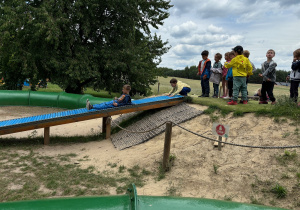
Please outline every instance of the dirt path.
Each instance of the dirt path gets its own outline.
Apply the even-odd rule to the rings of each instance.
[[[213,147],[211,141],[198,137],[179,128],[174,126],[172,136],[171,153],[176,156],[175,163],[170,172],[166,173],[166,178],[159,181],[152,178],[147,179],[145,186],[137,189],[139,195],[156,195],[161,196],[166,195],[172,190],[175,194],[186,197],[197,197],[253,203],[257,201],[266,205],[274,205],[294,209],[300,209],[300,185],[295,174],[300,173],[299,154],[300,149],[293,149],[288,151],[296,151],[298,155],[298,162],[290,162],[285,165],[278,164],[276,157],[284,154],[284,150],[269,150],[235,147],[226,145],[221,151]],[[146,143],[120,151],[116,150],[110,140],[76,144],[66,146],[60,145],[44,146],[36,151],[43,155],[54,156],[60,154],[77,153],[77,160],[89,155],[89,160],[79,163],[82,168],[93,166],[100,171],[111,169],[107,164],[115,162],[118,166],[123,165],[128,168],[137,165],[150,171],[157,171],[162,158],[164,139],[164,134],[160,134]],[[227,141],[241,144],[273,146],[290,145],[300,145],[299,128],[288,120],[276,124],[273,119],[262,117],[257,117],[253,114],[247,114],[243,117],[235,118],[230,114],[224,118],[220,117],[218,122],[230,126],[230,137]],[[91,134],[91,132],[101,132],[101,118],[82,122],[53,127],[49,128],[51,135],[74,135]],[[0,107],[1,120],[59,111],[59,109],[32,108],[26,107]],[[210,116],[202,115],[180,125],[197,133],[217,139],[211,133],[212,123]],[[282,184],[287,190],[289,196],[285,199],[278,200],[275,195],[266,191],[276,183]],[[25,137],[30,135],[32,131],[13,134],[6,136]],[[192,106],[202,110],[207,107],[194,105]],[[44,129],[38,129],[38,135],[42,135]],[[265,186],[266,183],[271,183],[272,186]],[[285,174],[289,179],[282,179]],[[111,194],[117,194],[112,189]]]

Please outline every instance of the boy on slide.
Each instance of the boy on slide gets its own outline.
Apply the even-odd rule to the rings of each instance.
[[[129,94],[131,89],[131,86],[129,85],[124,85],[122,91],[123,92],[121,96],[119,98],[115,97],[115,99],[111,101],[102,103],[100,104],[91,105],[89,101],[89,99],[87,99],[86,104],[86,109],[88,110],[95,109],[99,110],[109,108],[113,108],[115,107],[128,105],[132,104],[131,102],[131,98]]]

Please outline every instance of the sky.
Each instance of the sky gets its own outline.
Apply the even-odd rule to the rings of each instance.
[[[160,36],[163,41],[168,41],[171,48],[168,53],[164,54],[159,67],[167,67],[173,69],[183,69],[188,66],[198,65],[203,50],[209,50],[209,59],[214,60],[214,55],[219,52],[223,55],[221,62],[225,63],[224,53],[229,51],[237,45],[243,46],[244,50],[250,50],[250,59],[254,64],[256,68],[261,68],[261,64],[266,60],[266,52],[270,49],[274,49],[276,54],[273,59],[277,64],[277,70],[285,70],[289,72],[293,58],[293,51],[300,48],[300,0],[213,0],[170,0],[173,7],[169,10],[170,14],[169,18],[165,19],[164,24],[157,29],[151,28],[152,32]]]

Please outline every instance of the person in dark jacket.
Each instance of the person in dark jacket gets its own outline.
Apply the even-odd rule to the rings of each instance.
[[[293,52],[293,62],[291,68],[292,69],[289,76],[286,79],[291,81],[290,90],[290,98],[294,100],[297,104],[298,96],[298,89],[300,81],[300,48]],[[300,102],[299,101],[298,106],[300,106]]]
[[[197,75],[200,75],[201,81],[202,95],[198,97],[209,97],[210,90],[209,81],[210,75],[211,63],[210,59],[208,59],[209,52],[206,50],[204,50],[201,54],[203,60],[200,61],[198,67],[198,71]]]

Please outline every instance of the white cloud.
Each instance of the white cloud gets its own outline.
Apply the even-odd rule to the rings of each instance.
[[[224,31],[222,27],[218,27],[211,24],[210,24],[207,29],[207,31],[213,34],[222,33]]]
[[[174,37],[181,37],[189,35],[190,33],[197,30],[197,24],[192,21],[187,21],[189,22],[186,22],[180,25],[173,26],[170,31],[170,35]]]

